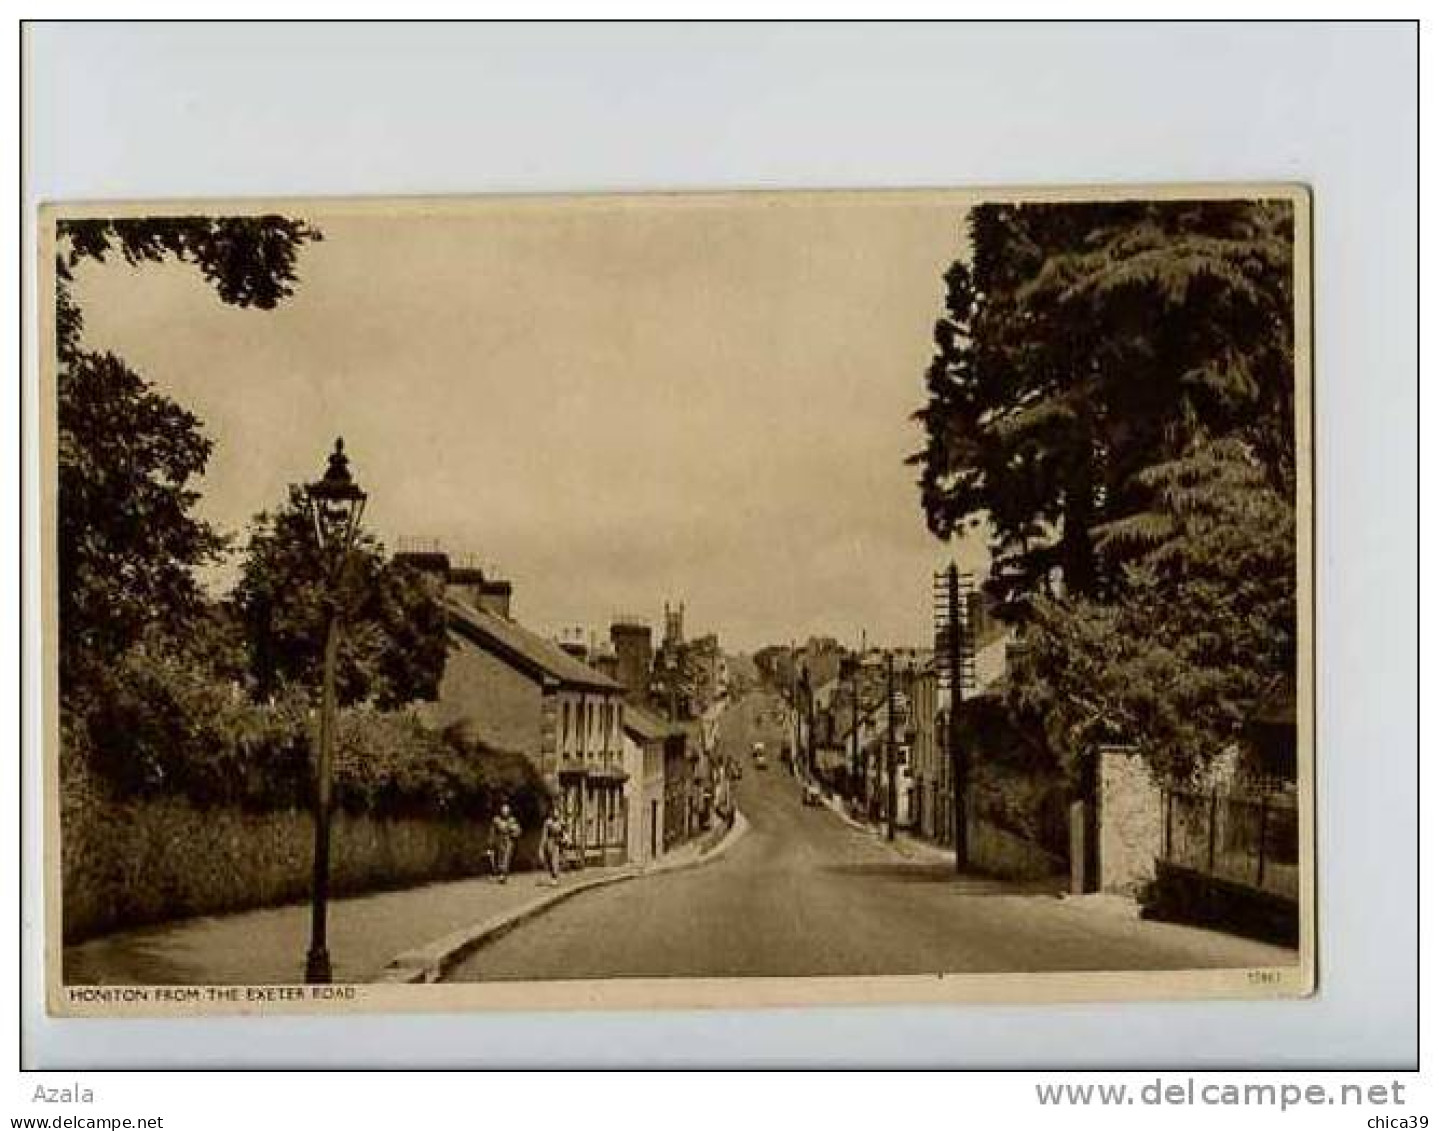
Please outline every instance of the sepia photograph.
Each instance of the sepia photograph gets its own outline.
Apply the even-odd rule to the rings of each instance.
[[[181,202],[46,206],[40,218],[46,705],[46,952],[50,1012],[77,1015],[1297,997],[1315,990],[1314,747],[1310,196],[1297,185],[1254,185]]]

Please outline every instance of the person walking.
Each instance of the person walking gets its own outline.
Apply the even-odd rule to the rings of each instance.
[[[513,815],[508,804],[502,804],[499,813],[493,818],[491,830],[491,856],[493,868],[499,883],[506,884],[515,843],[521,834],[522,829],[518,821]]]
[[[541,838],[541,853],[553,886],[559,886],[564,848],[568,846],[569,838],[565,824],[557,807],[551,809],[542,827]]]

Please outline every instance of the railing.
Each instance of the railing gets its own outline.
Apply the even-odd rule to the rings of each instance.
[[[1174,788],[1163,791],[1162,860],[1200,873],[1278,895],[1297,899],[1299,887],[1298,844],[1298,815],[1294,793],[1285,791],[1246,792],[1204,791]]]

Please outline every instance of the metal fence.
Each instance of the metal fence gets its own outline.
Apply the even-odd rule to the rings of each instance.
[[[1162,849],[1165,861],[1211,876],[1297,900],[1299,887],[1299,840],[1297,808],[1293,792],[1270,791],[1250,792],[1203,791],[1176,788],[1163,791],[1164,827]]]

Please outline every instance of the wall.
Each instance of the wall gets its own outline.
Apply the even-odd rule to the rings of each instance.
[[[181,799],[114,802],[90,787],[67,788],[62,805],[63,934],[67,943],[113,930],[176,918],[299,901],[309,897],[313,851],[313,824],[309,811],[250,813],[235,809],[200,809]],[[345,894],[485,872],[488,830],[483,822],[445,823],[415,819],[383,820],[337,813],[332,826],[332,892]],[[517,865],[533,857],[533,834],[521,841]]]
[[[1155,876],[1155,861],[1162,849],[1163,818],[1160,791],[1142,758],[1124,748],[1111,748],[1100,751],[1098,788],[1099,866],[1099,884],[1102,890],[1134,895]]]
[[[520,752],[536,759],[541,749],[541,689],[539,684],[503,661],[482,650],[469,641],[452,633],[449,654],[436,703],[425,705],[423,714],[427,721],[440,728],[462,720],[472,725],[475,736],[500,749]]]

